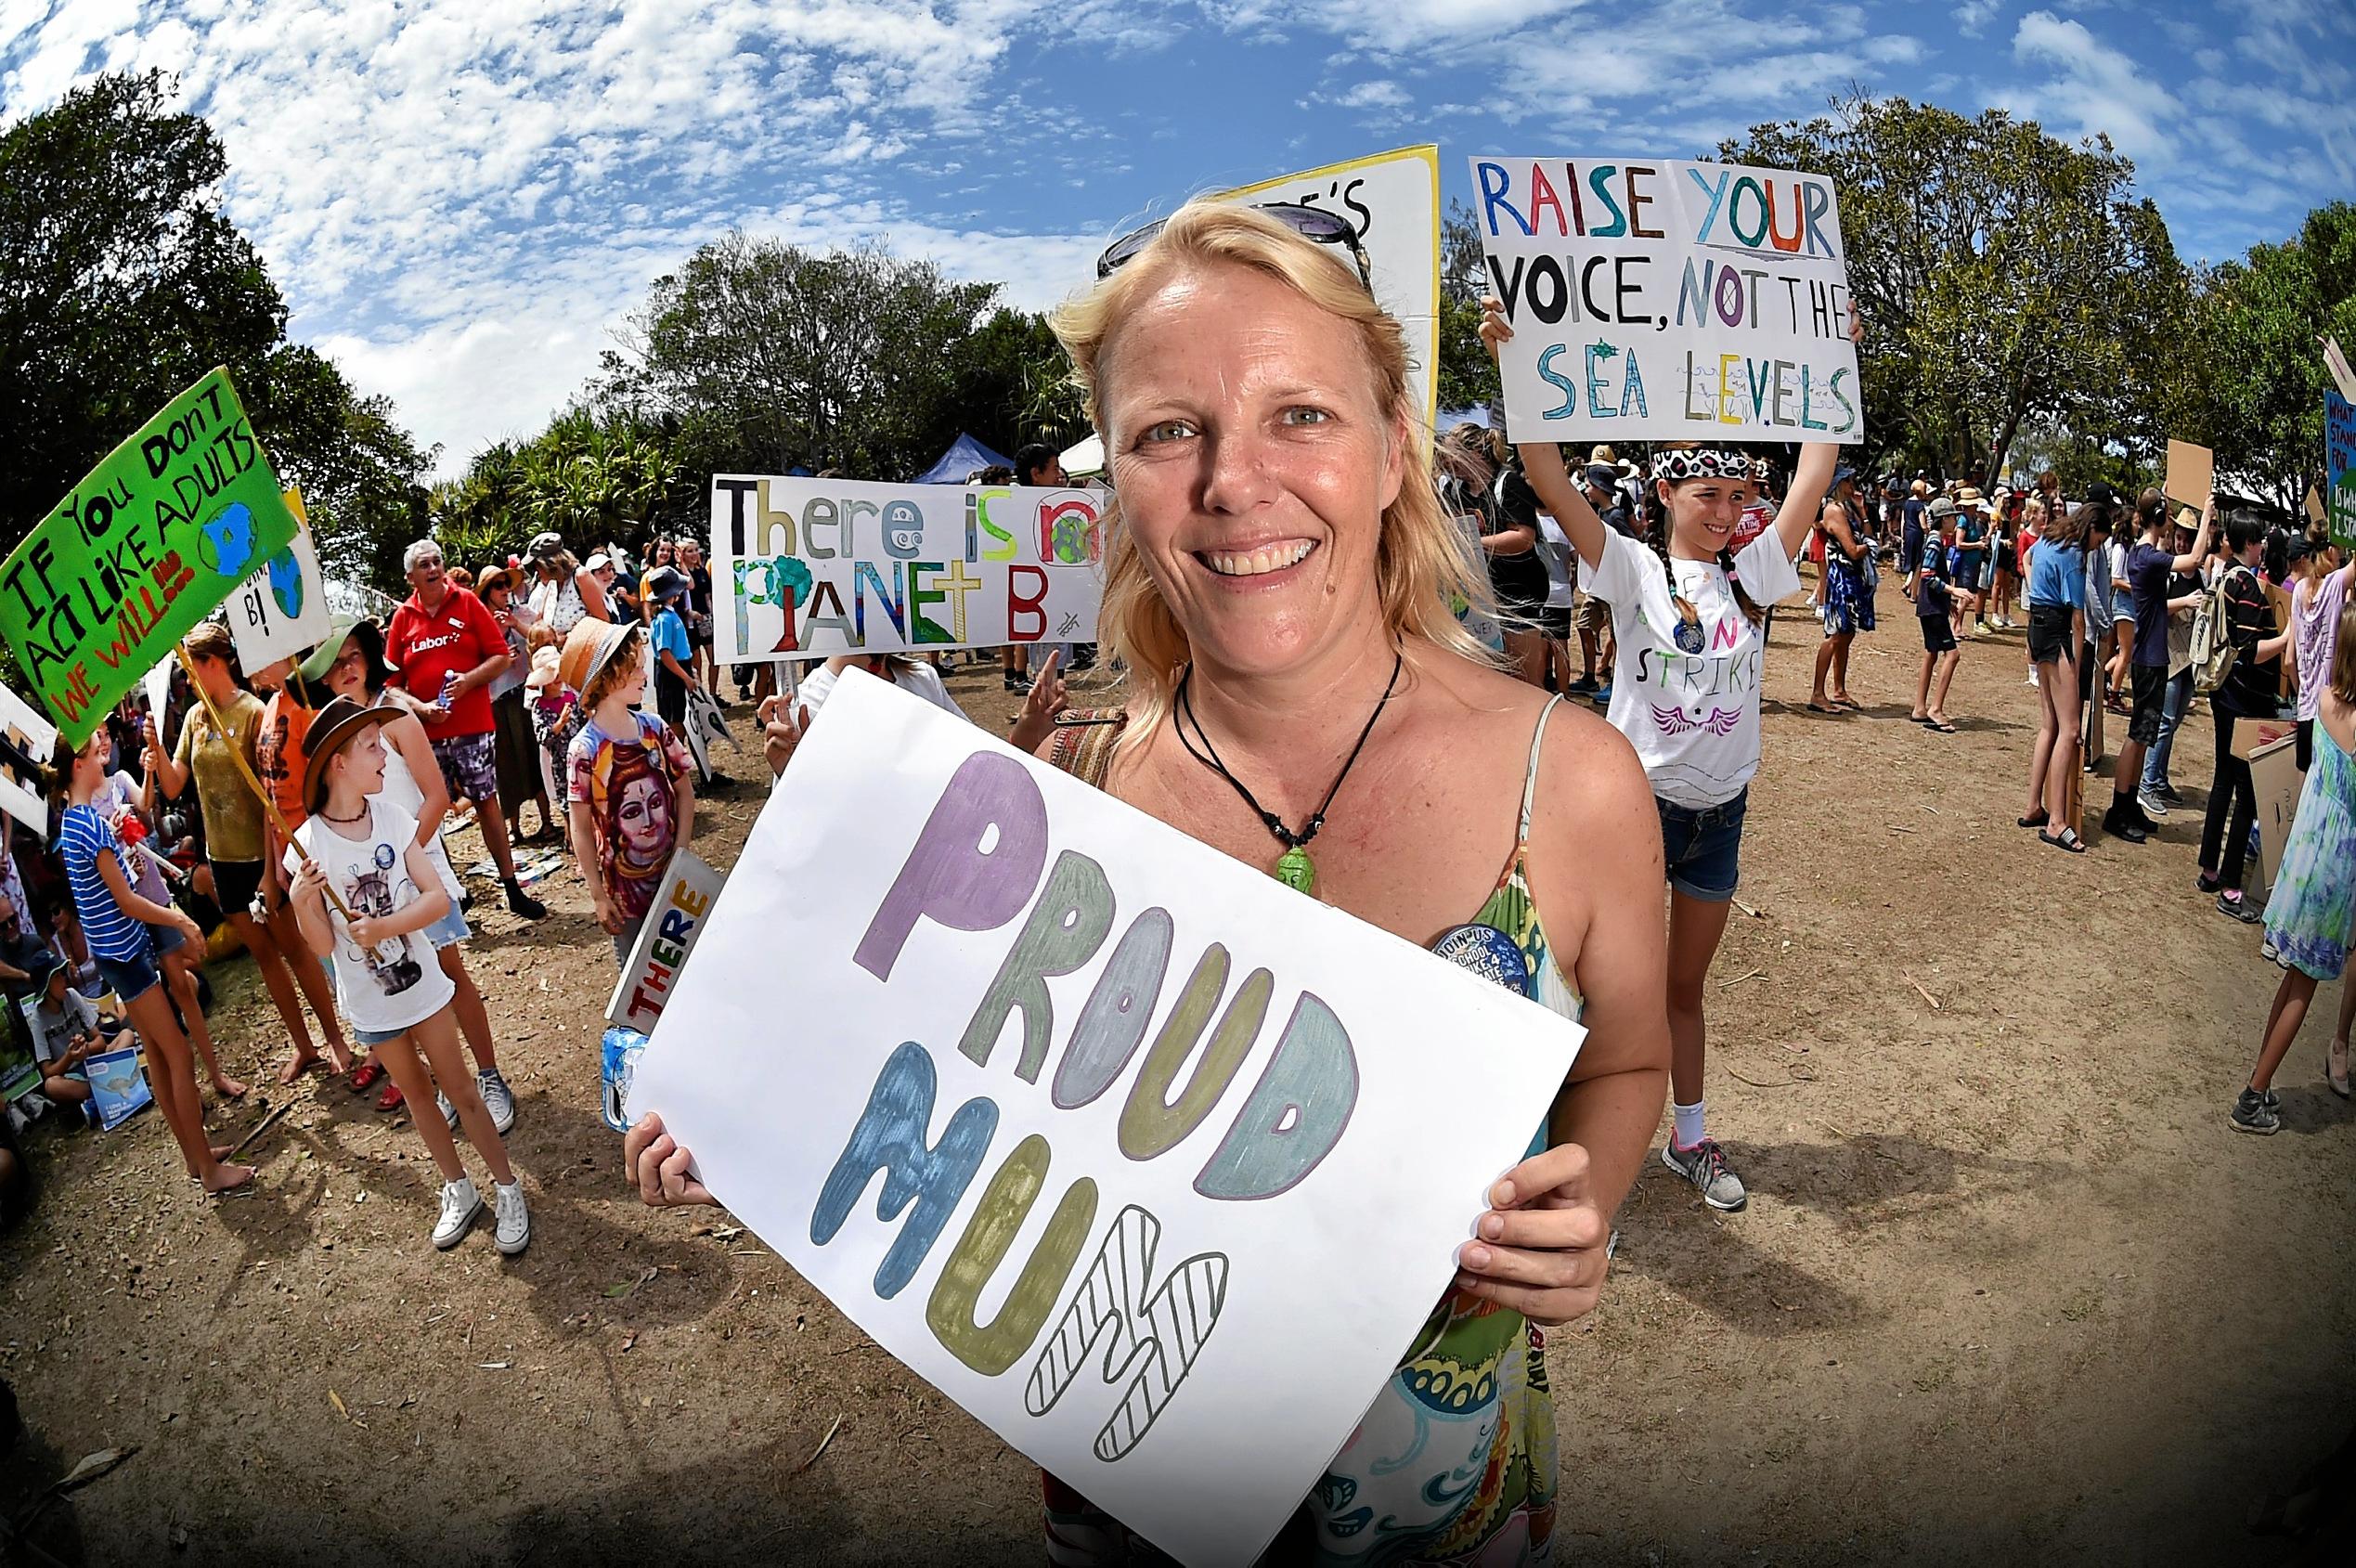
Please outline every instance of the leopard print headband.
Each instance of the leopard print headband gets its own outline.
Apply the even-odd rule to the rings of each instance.
[[[1653,477],[1673,483],[1698,478],[1730,480],[1748,479],[1752,476],[1752,460],[1746,454],[1729,448],[1673,448],[1655,457],[1652,466]]]

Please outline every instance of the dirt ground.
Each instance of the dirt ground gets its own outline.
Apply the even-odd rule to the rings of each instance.
[[[2211,747],[2205,715],[2187,723],[2175,772],[2190,799],[2152,843],[2065,858],[2015,827],[2034,715],[2018,631],[1967,645],[1949,737],[1905,722],[1920,646],[1908,604],[1885,590],[1882,629],[1859,640],[1851,684],[1868,715],[1825,719],[1804,710],[1816,628],[1787,609],[1767,661],[1766,763],[1751,810],[1741,902],[1712,981],[1712,1121],[1754,1195],[1747,1213],[1720,1217],[1652,1161],[1621,1218],[1625,1240],[1600,1310],[1551,1343],[1562,1440],[1562,1560],[1604,1562],[2274,1562],[2298,1549],[2246,1532],[2249,1505],[2331,1450],[2356,1422],[2356,1114],[2324,1090],[2319,1061],[2341,990],[2329,985],[2282,1076],[2283,1135],[2240,1137],[2226,1123],[2276,978],[2255,929],[2221,919],[2191,887]],[[1,1364],[30,1430],[0,1480],[10,1519],[89,1452],[136,1445],[122,1468],[41,1510],[28,1538],[60,1562],[374,1561],[397,1563],[1040,1562],[1034,1471],[877,1349],[724,1213],[645,1211],[619,1178],[619,1140],[599,1122],[597,1033],[614,965],[567,871],[542,888],[554,914],[536,927],[508,918],[485,883],[472,952],[521,1108],[509,1146],[535,1203],[531,1250],[505,1263],[480,1231],[449,1255],[431,1248],[432,1169],[409,1126],[317,1077],[257,1145],[259,1195],[209,1207],[197,1198],[154,1114],[110,1135],[34,1130],[39,1208],[0,1243]],[[284,1046],[248,962],[217,965],[214,1029],[254,1096],[212,1111],[215,1134],[236,1137],[267,1113]],[[727,864],[762,797],[748,784],[711,803],[697,848]],[[1004,728],[1016,701],[964,673],[952,684],[977,718]],[[2345,1533],[2311,1561],[2350,1561]]]

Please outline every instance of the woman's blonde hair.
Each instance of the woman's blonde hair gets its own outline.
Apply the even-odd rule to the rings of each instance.
[[[1401,490],[1381,515],[1377,554],[1377,589],[1386,627],[1393,640],[1422,639],[1463,658],[1492,665],[1495,657],[1458,623],[1455,605],[1463,603],[1488,612],[1493,604],[1486,577],[1472,558],[1473,546],[1440,504],[1404,332],[1341,256],[1262,212],[1199,199],[1182,207],[1149,244],[1087,294],[1069,300],[1051,316],[1051,325],[1070,356],[1091,421],[1112,453],[1115,440],[1106,427],[1104,356],[1117,330],[1143,300],[1175,272],[1221,264],[1243,266],[1287,284],[1311,304],[1353,329],[1374,376],[1378,402],[1392,423],[1410,432]],[[1130,531],[1120,525],[1117,490],[1101,518],[1108,550],[1097,636],[1130,669],[1132,719],[1125,741],[1142,741],[1166,714],[1189,652],[1185,635],[1159,590]]]

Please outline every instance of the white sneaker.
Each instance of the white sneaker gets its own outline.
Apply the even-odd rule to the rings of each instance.
[[[484,1206],[481,1197],[471,1177],[462,1176],[442,1187],[440,1215],[433,1232],[433,1241],[437,1249],[447,1250],[459,1244]]]
[[[514,1124],[516,1112],[513,1093],[497,1069],[484,1069],[477,1073],[478,1090],[492,1118],[496,1130],[504,1136]]]
[[[495,1246],[502,1255],[513,1256],[524,1251],[529,1242],[529,1218],[524,1193],[519,1181],[507,1184],[493,1183],[496,1225]]]

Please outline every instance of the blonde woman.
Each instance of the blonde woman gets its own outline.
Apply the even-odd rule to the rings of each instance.
[[[1544,1560],[1553,1542],[1559,1466],[1542,1330],[1591,1310],[1605,1275],[1609,1220],[1631,1183],[1663,1105],[1667,1060],[1659,839],[1648,829],[1650,787],[1628,745],[1598,719],[1494,667],[1454,619],[1451,595],[1487,601],[1432,485],[1403,335],[1342,252],[1252,209],[1198,201],[1107,257],[1108,278],[1055,318],[1106,447],[1115,488],[1101,634],[1131,671],[1124,722],[1060,731],[1049,759],[1222,851],[1420,944],[1469,922],[1496,927],[1519,952],[1536,999],[1592,1031],[1553,1104],[1531,1106],[1533,1152],[1492,1188],[1474,1239],[1458,1248],[1456,1281],[1278,1544],[1408,1562]],[[1127,1534],[1071,1486],[1050,1477],[1048,1530],[1057,1563],[1126,1561]],[[708,1200],[683,1151],[649,1118],[626,1139],[626,1160],[648,1203]],[[1417,1393],[1437,1378],[1467,1393],[1443,1411]]]

